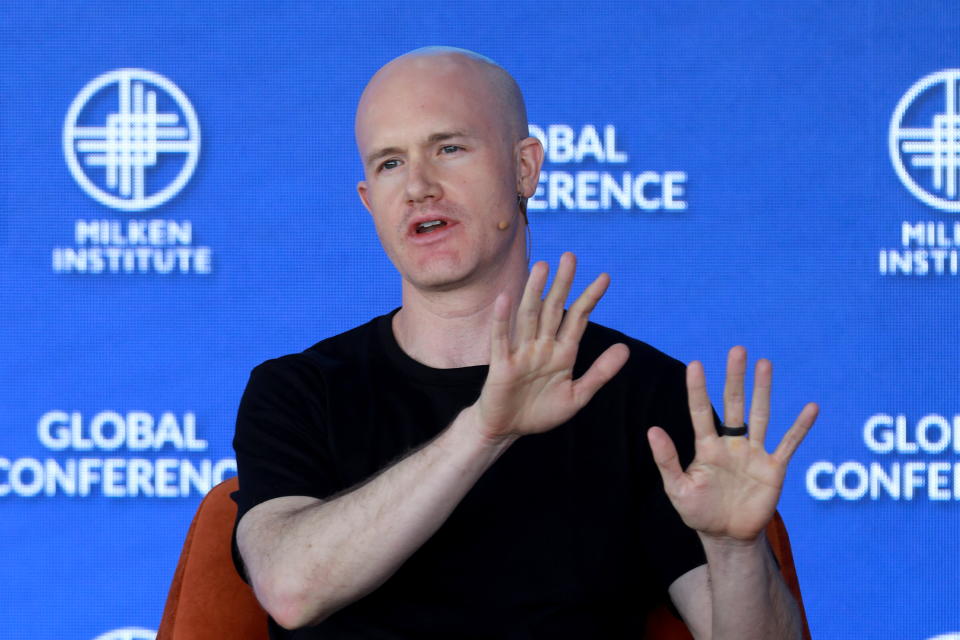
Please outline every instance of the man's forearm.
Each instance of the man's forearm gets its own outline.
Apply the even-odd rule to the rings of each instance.
[[[267,611],[283,626],[293,628],[313,624],[378,587],[439,528],[467,492],[515,438],[492,442],[483,438],[472,407],[464,410],[441,435],[362,485],[328,502],[313,502],[280,515],[253,519],[251,526],[238,528],[238,543],[249,570],[254,589]],[[266,502],[260,509],[269,510],[273,506]]]
[[[802,638],[802,625],[798,607],[784,581],[767,542],[765,535],[761,534],[754,542],[718,540],[700,535],[707,556],[712,609],[712,640],[768,640],[772,638],[789,640]]]

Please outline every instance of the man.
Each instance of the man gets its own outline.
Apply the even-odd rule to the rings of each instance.
[[[576,264],[571,254],[564,254],[546,298],[547,264],[527,266],[525,202],[536,190],[544,149],[528,135],[525,108],[517,85],[502,68],[469,51],[429,47],[387,63],[369,82],[358,105],[355,133],[366,176],[357,188],[387,253],[402,277],[402,308],[360,327],[255,369],[241,405],[235,442],[240,480],[236,537],[239,565],[271,619],[271,634],[277,638],[606,638],[639,636],[645,611],[667,593],[696,638],[799,638],[798,614],[762,535],[776,505],[788,460],[816,418],[816,405],[807,405],[772,456],[763,451],[771,374],[769,361],[758,362],[748,435],[718,435],[699,362],[687,368],[640,342],[587,321],[610,281],[603,273],[564,311]],[[736,427],[744,423],[745,350],[730,351],[724,402],[724,424]]]

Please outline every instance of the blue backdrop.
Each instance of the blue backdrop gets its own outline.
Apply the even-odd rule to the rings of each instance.
[[[5,637],[75,638],[148,637],[155,628],[189,520],[208,486],[235,473],[230,442],[235,411],[250,368],[267,358],[298,350],[398,305],[399,282],[354,191],[361,172],[352,137],[353,109],[367,78],[400,52],[428,44],[459,45],[488,55],[514,73],[526,95],[532,130],[546,142],[549,158],[530,212],[533,258],[555,262],[564,249],[580,256],[579,287],[603,269],[614,283],[594,317],[684,360],[703,359],[714,399],[719,397],[725,351],[735,343],[776,363],[772,442],[777,441],[806,400],[820,402],[823,414],[791,465],[780,506],[790,532],[814,638],[926,639],[960,631],[960,554],[955,543],[960,519],[959,303],[960,195],[960,5],[950,0],[914,2],[484,2],[330,3],[188,2],[138,3],[50,0],[0,5],[0,403],[7,415],[0,439],[1,615]]]

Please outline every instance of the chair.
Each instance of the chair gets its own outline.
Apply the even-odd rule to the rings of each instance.
[[[170,588],[156,640],[268,640],[267,615],[256,600],[251,589],[237,574],[232,561],[232,532],[237,507],[229,495],[238,488],[237,478],[233,477],[215,486],[201,502],[189,528]]]
[[[237,574],[232,563],[231,539],[236,507],[229,496],[238,486],[237,478],[231,478],[214,487],[202,501],[190,526],[173,578],[156,640],[267,640],[267,615],[259,605],[250,588]],[[788,586],[798,603],[803,620],[805,640],[810,637],[788,536],[782,520],[777,513],[767,529],[767,536]],[[646,637],[658,640],[693,640],[684,624],[674,616],[665,603],[653,611],[647,621]]]

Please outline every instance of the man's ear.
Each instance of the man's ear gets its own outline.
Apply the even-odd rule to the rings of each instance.
[[[526,198],[532,197],[535,193],[538,185],[540,172],[544,158],[544,148],[538,139],[534,137],[526,137],[518,142],[516,147],[517,159],[517,189],[519,194]]]
[[[360,198],[364,206],[372,216],[372,212],[368,198],[368,188],[365,180],[360,180],[357,185],[357,191]]]

